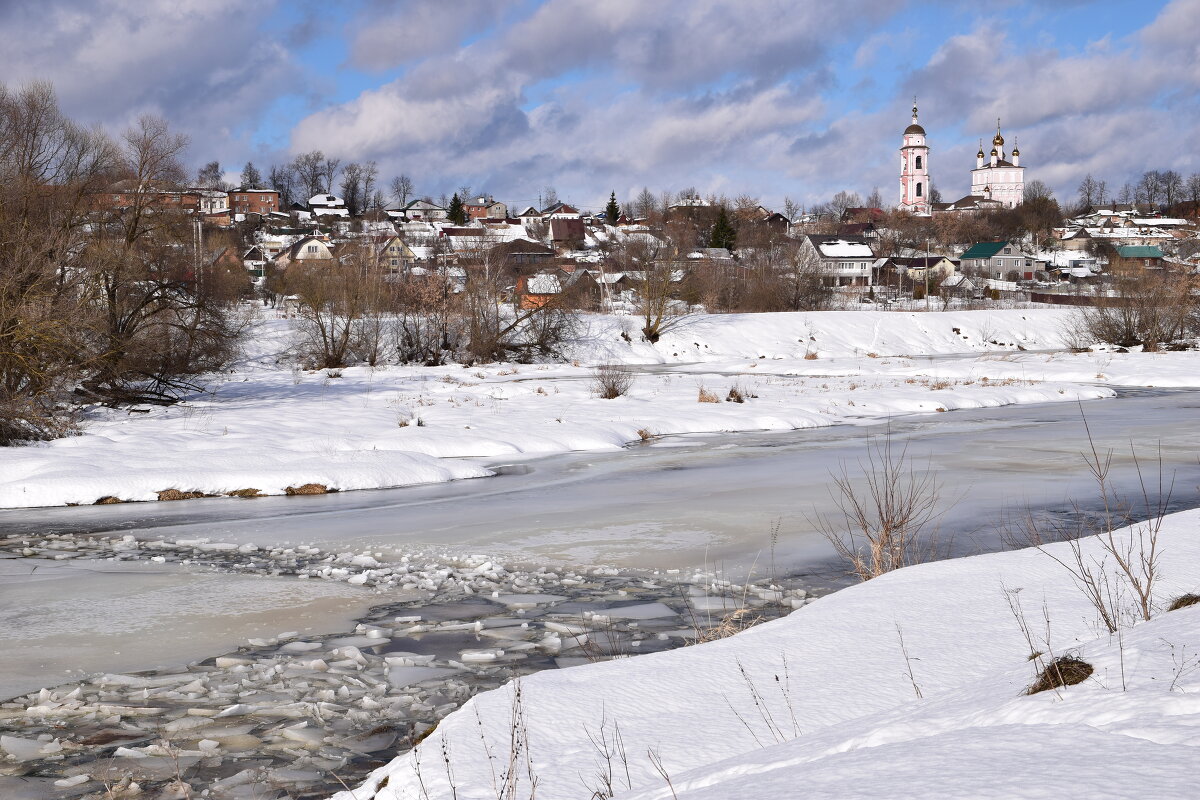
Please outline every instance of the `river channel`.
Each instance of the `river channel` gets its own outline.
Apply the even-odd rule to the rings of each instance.
[[[173,669],[180,682],[199,676],[216,684],[261,669],[265,682],[293,661],[311,648],[322,665],[356,660],[364,681],[391,681],[392,690],[371,701],[374,710],[399,691],[411,705],[393,711],[415,731],[424,710],[434,720],[462,698],[433,681],[425,693],[443,702],[440,707],[404,682],[425,668],[460,676],[472,657],[527,672],[587,660],[569,614],[621,621],[623,644],[645,651],[671,646],[688,614],[727,608],[708,596],[712,576],[739,585],[755,580],[780,586],[758,597],[796,607],[810,597],[844,585],[847,580],[815,521],[836,511],[830,474],[859,475],[871,441],[886,437],[942,486],[941,538],[953,556],[999,549],[1001,528],[1023,513],[1060,516],[1097,507],[1096,490],[1083,457],[1092,447],[1112,452],[1111,480],[1120,491],[1134,498],[1143,478],[1156,492],[1170,486],[1170,509],[1200,506],[1200,392],[1193,390],[1121,390],[1116,398],[1082,404],[1044,404],[899,417],[888,422],[786,432],[670,437],[608,453],[575,453],[520,462],[492,462],[496,477],[440,485],[290,498],[227,499],[0,511],[0,699],[101,674]],[[306,785],[319,793],[335,760],[323,749],[332,741],[313,733],[311,785],[296,777],[280,797]],[[256,738],[269,753],[273,739],[301,741],[301,732],[260,720],[235,736]],[[369,720],[341,736],[390,752]],[[232,763],[195,750],[209,777],[234,774]],[[469,693],[517,673],[482,670],[459,693]],[[374,575],[370,566],[432,562],[421,570]],[[447,603],[439,581],[449,574],[460,599]],[[494,624],[502,647],[489,651],[481,632]],[[210,692],[214,714],[238,698]],[[44,773],[40,752],[30,755],[30,777]],[[175,693],[164,690],[171,701],[195,702],[204,695]],[[547,605],[526,589],[556,597]],[[211,657],[239,649],[221,665]],[[358,568],[364,580],[345,579]]]

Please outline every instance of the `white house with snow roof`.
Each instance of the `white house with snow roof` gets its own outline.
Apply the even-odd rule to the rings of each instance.
[[[349,217],[350,213],[343,199],[335,195],[327,193],[321,193],[309,198],[308,203],[309,208],[314,216],[322,217],[326,216]]]
[[[844,287],[866,287],[871,285],[875,255],[869,243],[864,237],[808,234],[801,241],[801,263],[817,263],[828,285]]]

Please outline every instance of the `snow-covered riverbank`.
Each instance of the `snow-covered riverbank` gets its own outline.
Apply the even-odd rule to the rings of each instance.
[[[1110,636],[1098,623],[1096,611],[1059,562],[1034,549],[918,565],[827,596],[783,618],[719,641],[686,649],[537,675],[478,697],[443,722],[429,739],[336,800],[407,800],[414,798],[492,799],[508,773],[513,797],[528,797],[535,778],[538,797],[587,798],[611,781],[615,797],[693,800],[738,797],[780,798],[804,795],[847,797],[1190,797],[1195,793],[1190,765],[1200,759],[1200,650],[1194,640],[1200,604],[1167,611],[1173,600],[1200,589],[1200,510],[1167,516],[1161,535],[1154,617]],[[1069,654],[1092,666],[1091,676],[1079,684],[1027,696],[1041,664]],[[1085,558],[1099,552],[1095,539],[1084,541]],[[1049,546],[1062,557],[1066,543]]]
[[[620,336],[634,321],[627,318],[586,317],[569,364],[356,368],[303,372],[283,357],[292,324],[286,320],[263,321],[254,331],[253,354],[235,372],[212,377],[208,390],[174,407],[91,412],[80,435],[35,446],[6,450],[0,468],[0,508],[153,500],[175,494],[281,494],[307,486],[309,491],[379,488],[488,476],[490,470],[470,458],[517,458],[575,450],[617,449],[650,436],[707,432],[798,429],[883,419],[894,415],[1026,403],[1085,400],[1112,396],[1111,385],[1190,386],[1200,384],[1200,361],[1194,353],[1047,353],[1063,347],[1061,330],[1069,310],[924,313],[839,312],[702,316],[691,319],[654,345]],[[601,363],[640,365],[629,395],[605,401],[593,392],[594,366]],[[702,388],[719,402],[699,402]],[[746,402],[726,400],[735,388]]]

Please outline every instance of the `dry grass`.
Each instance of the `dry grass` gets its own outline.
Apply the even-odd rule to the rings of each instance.
[[[1071,656],[1061,656],[1048,664],[1042,671],[1032,685],[1027,689],[1026,694],[1031,695],[1050,690],[1081,683],[1093,673],[1093,667],[1089,664]]]
[[[125,503],[126,501],[113,496],[103,496],[93,503],[96,505],[104,505]]]
[[[245,488],[226,492],[227,496],[243,498],[251,498],[263,496],[261,490],[254,488]]]
[[[286,487],[285,492],[287,496],[306,495],[316,495],[328,493],[330,492],[329,488],[325,485],[314,483],[308,483],[298,486],[292,486]]]
[[[712,392],[708,391],[705,387],[701,386],[698,392],[698,402],[703,403],[719,403],[720,401],[719,397]]]
[[[1177,598],[1170,603],[1167,610],[1173,611],[1188,607],[1200,603],[1200,595],[1189,593]]]
[[[805,355],[803,360],[817,360],[819,357],[817,353],[809,351]]]
[[[206,496],[203,492],[195,491],[183,491],[176,489],[168,489],[157,492],[157,499],[160,501],[175,501],[201,498]]]
[[[622,366],[608,364],[610,365],[599,365],[593,377],[593,392],[602,399],[613,399],[626,395],[634,383],[634,374]]]
[[[656,438],[656,434],[645,428],[637,429],[637,434],[642,442],[649,441]]]
[[[859,476],[853,477],[845,463],[837,473],[832,473],[833,487],[831,493],[843,519],[820,517],[814,523],[861,580],[867,580],[896,569],[936,558],[938,549],[935,535],[924,536],[926,529],[934,525],[945,511],[941,506],[941,486],[930,469],[916,470],[905,446],[893,447],[890,428],[883,437],[868,439],[866,460],[859,462]]]

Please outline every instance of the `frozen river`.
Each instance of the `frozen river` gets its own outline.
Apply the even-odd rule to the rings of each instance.
[[[0,520],[0,700],[34,692],[0,707],[16,746],[30,748],[29,770],[51,769],[39,779],[0,776],[0,795],[19,790],[23,799],[56,797],[53,779],[107,767],[120,776],[136,765],[143,780],[162,781],[176,763],[164,758],[114,758],[88,725],[33,716],[25,707],[84,696],[102,715],[151,703],[164,716],[99,732],[99,737],[168,737],[198,720],[224,753],[247,749],[223,760],[186,756],[198,786],[216,785],[250,764],[276,778],[278,799],[300,790],[328,794],[338,787],[330,771],[359,779],[405,735],[414,735],[474,693],[520,674],[592,660],[599,645],[615,653],[672,648],[697,620],[746,603],[747,592],[720,582],[780,576],[781,591],[756,587],[750,603],[777,615],[846,580],[811,520],[834,510],[829,474],[845,465],[853,476],[871,438],[890,428],[894,446],[905,446],[917,465],[935,471],[949,507],[941,524],[957,555],[996,549],[1004,521],[1025,512],[1056,514],[1095,506],[1095,492],[1081,454],[1089,448],[1081,413],[1086,413],[1097,447],[1114,450],[1112,478],[1131,495],[1139,485],[1129,444],[1136,441],[1145,476],[1157,484],[1159,452],[1175,508],[1199,505],[1200,391],[1139,390],[1080,406],[1061,403],[896,418],[887,426],[846,426],[790,432],[665,438],[620,452],[581,453],[495,465],[498,477],[422,487],[292,498],[278,497],[3,511]],[[294,723],[285,716],[319,706],[332,714],[309,733],[315,751],[302,769],[293,763]],[[65,733],[82,748],[66,762],[43,762],[38,740]],[[361,559],[392,577],[356,583],[350,572]],[[348,679],[356,694],[341,700]],[[56,695],[36,690],[66,684]],[[517,571],[495,573],[494,561]],[[185,737],[184,753],[200,746]]]

